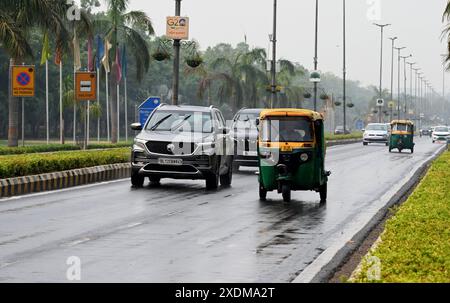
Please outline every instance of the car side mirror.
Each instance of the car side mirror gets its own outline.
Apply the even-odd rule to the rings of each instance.
[[[363,132],[365,132],[365,129],[360,130]]]
[[[260,119],[256,119],[256,126],[259,126],[260,124]]]
[[[143,127],[142,127],[141,123],[132,123],[134,124],[130,124],[132,125],[130,126],[132,130],[137,131],[142,131]]]

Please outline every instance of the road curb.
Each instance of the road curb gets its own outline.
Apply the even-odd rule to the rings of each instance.
[[[84,168],[52,173],[28,176],[4,179],[0,179],[0,198],[10,197],[33,193],[43,192],[47,191],[67,188],[95,183],[115,180],[123,178],[129,177],[131,173],[131,164],[127,163],[122,163],[120,164],[114,164],[92,167]]]
[[[359,139],[347,139],[343,140],[327,141],[327,147],[337,146],[350,144],[361,143],[363,142],[363,139],[361,138]]]
[[[343,246],[332,258],[329,262],[320,269],[309,282],[314,283],[325,283],[329,281],[340,267],[346,263],[349,258],[361,245],[374,228],[379,225],[388,214],[390,209],[394,206],[406,200],[411,194],[414,188],[418,185],[429,168],[431,164],[435,160],[447,150],[442,148],[419,168],[417,170],[409,181],[401,187],[401,188],[389,201],[383,208],[379,210],[376,214],[359,232],[354,235],[352,239]]]

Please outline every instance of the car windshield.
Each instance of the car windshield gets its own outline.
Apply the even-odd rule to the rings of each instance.
[[[373,131],[387,131],[388,129],[387,125],[377,124],[369,124],[366,129],[366,130]]]
[[[437,127],[435,130],[435,132],[449,132],[449,129],[446,127]]]
[[[210,133],[213,131],[212,120],[210,113],[206,113],[190,111],[167,111],[159,110],[153,114],[151,118],[146,127],[146,130],[151,131],[169,131],[174,132],[176,131],[181,132]]]
[[[233,128],[237,129],[248,128],[255,128],[257,127],[256,122],[259,117],[259,113],[241,113],[239,115],[234,122]]]
[[[299,118],[273,118],[262,121],[262,141],[267,142],[309,142],[313,141],[313,127],[311,121],[307,118]]]
[[[393,126],[393,130],[396,131],[404,131],[411,132],[412,130],[412,126],[407,124],[396,124]]]

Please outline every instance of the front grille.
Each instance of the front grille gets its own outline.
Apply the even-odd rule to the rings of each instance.
[[[199,171],[193,167],[189,165],[177,166],[162,165],[156,164],[150,164],[144,167],[144,169],[148,171],[170,172],[189,173],[196,173]]]
[[[151,153],[170,155],[187,155],[191,154],[195,151],[196,147],[196,143],[176,142],[164,142],[154,141],[150,141],[145,144]]]

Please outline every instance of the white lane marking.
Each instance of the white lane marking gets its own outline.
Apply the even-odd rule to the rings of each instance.
[[[397,185],[387,192],[379,199],[374,201],[373,205],[379,205],[375,202],[383,202],[380,208],[374,209],[371,216],[365,216],[359,217],[356,221],[352,221],[346,228],[348,230],[342,232],[340,236],[334,239],[333,243],[308,266],[302,271],[292,283],[310,283],[314,278],[334,257],[361,229],[361,225],[363,228],[383,206],[384,207],[389,201],[414,175],[419,169],[423,165],[432,158],[436,156],[445,147],[441,147],[430,157],[423,160],[415,169],[411,170],[407,176],[400,181],[396,183]]]
[[[116,180],[97,183],[85,185],[77,186],[69,188],[62,189],[45,192],[29,194],[18,196],[6,198],[1,198],[0,200],[0,204],[4,202],[8,202],[18,200],[29,198],[39,197],[49,195],[60,193],[68,192],[78,190],[90,188],[99,186],[106,185],[123,182],[127,181],[130,178],[123,178],[125,179],[120,179]]]
[[[142,222],[138,222],[136,223],[129,224],[125,227],[128,228],[133,228],[144,224]]]
[[[89,238],[82,238],[84,239],[80,239],[69,243],[64,245],[64,246],[69,247],[73,247],[78,245],[81,244],[88,242],[92,239]]]

